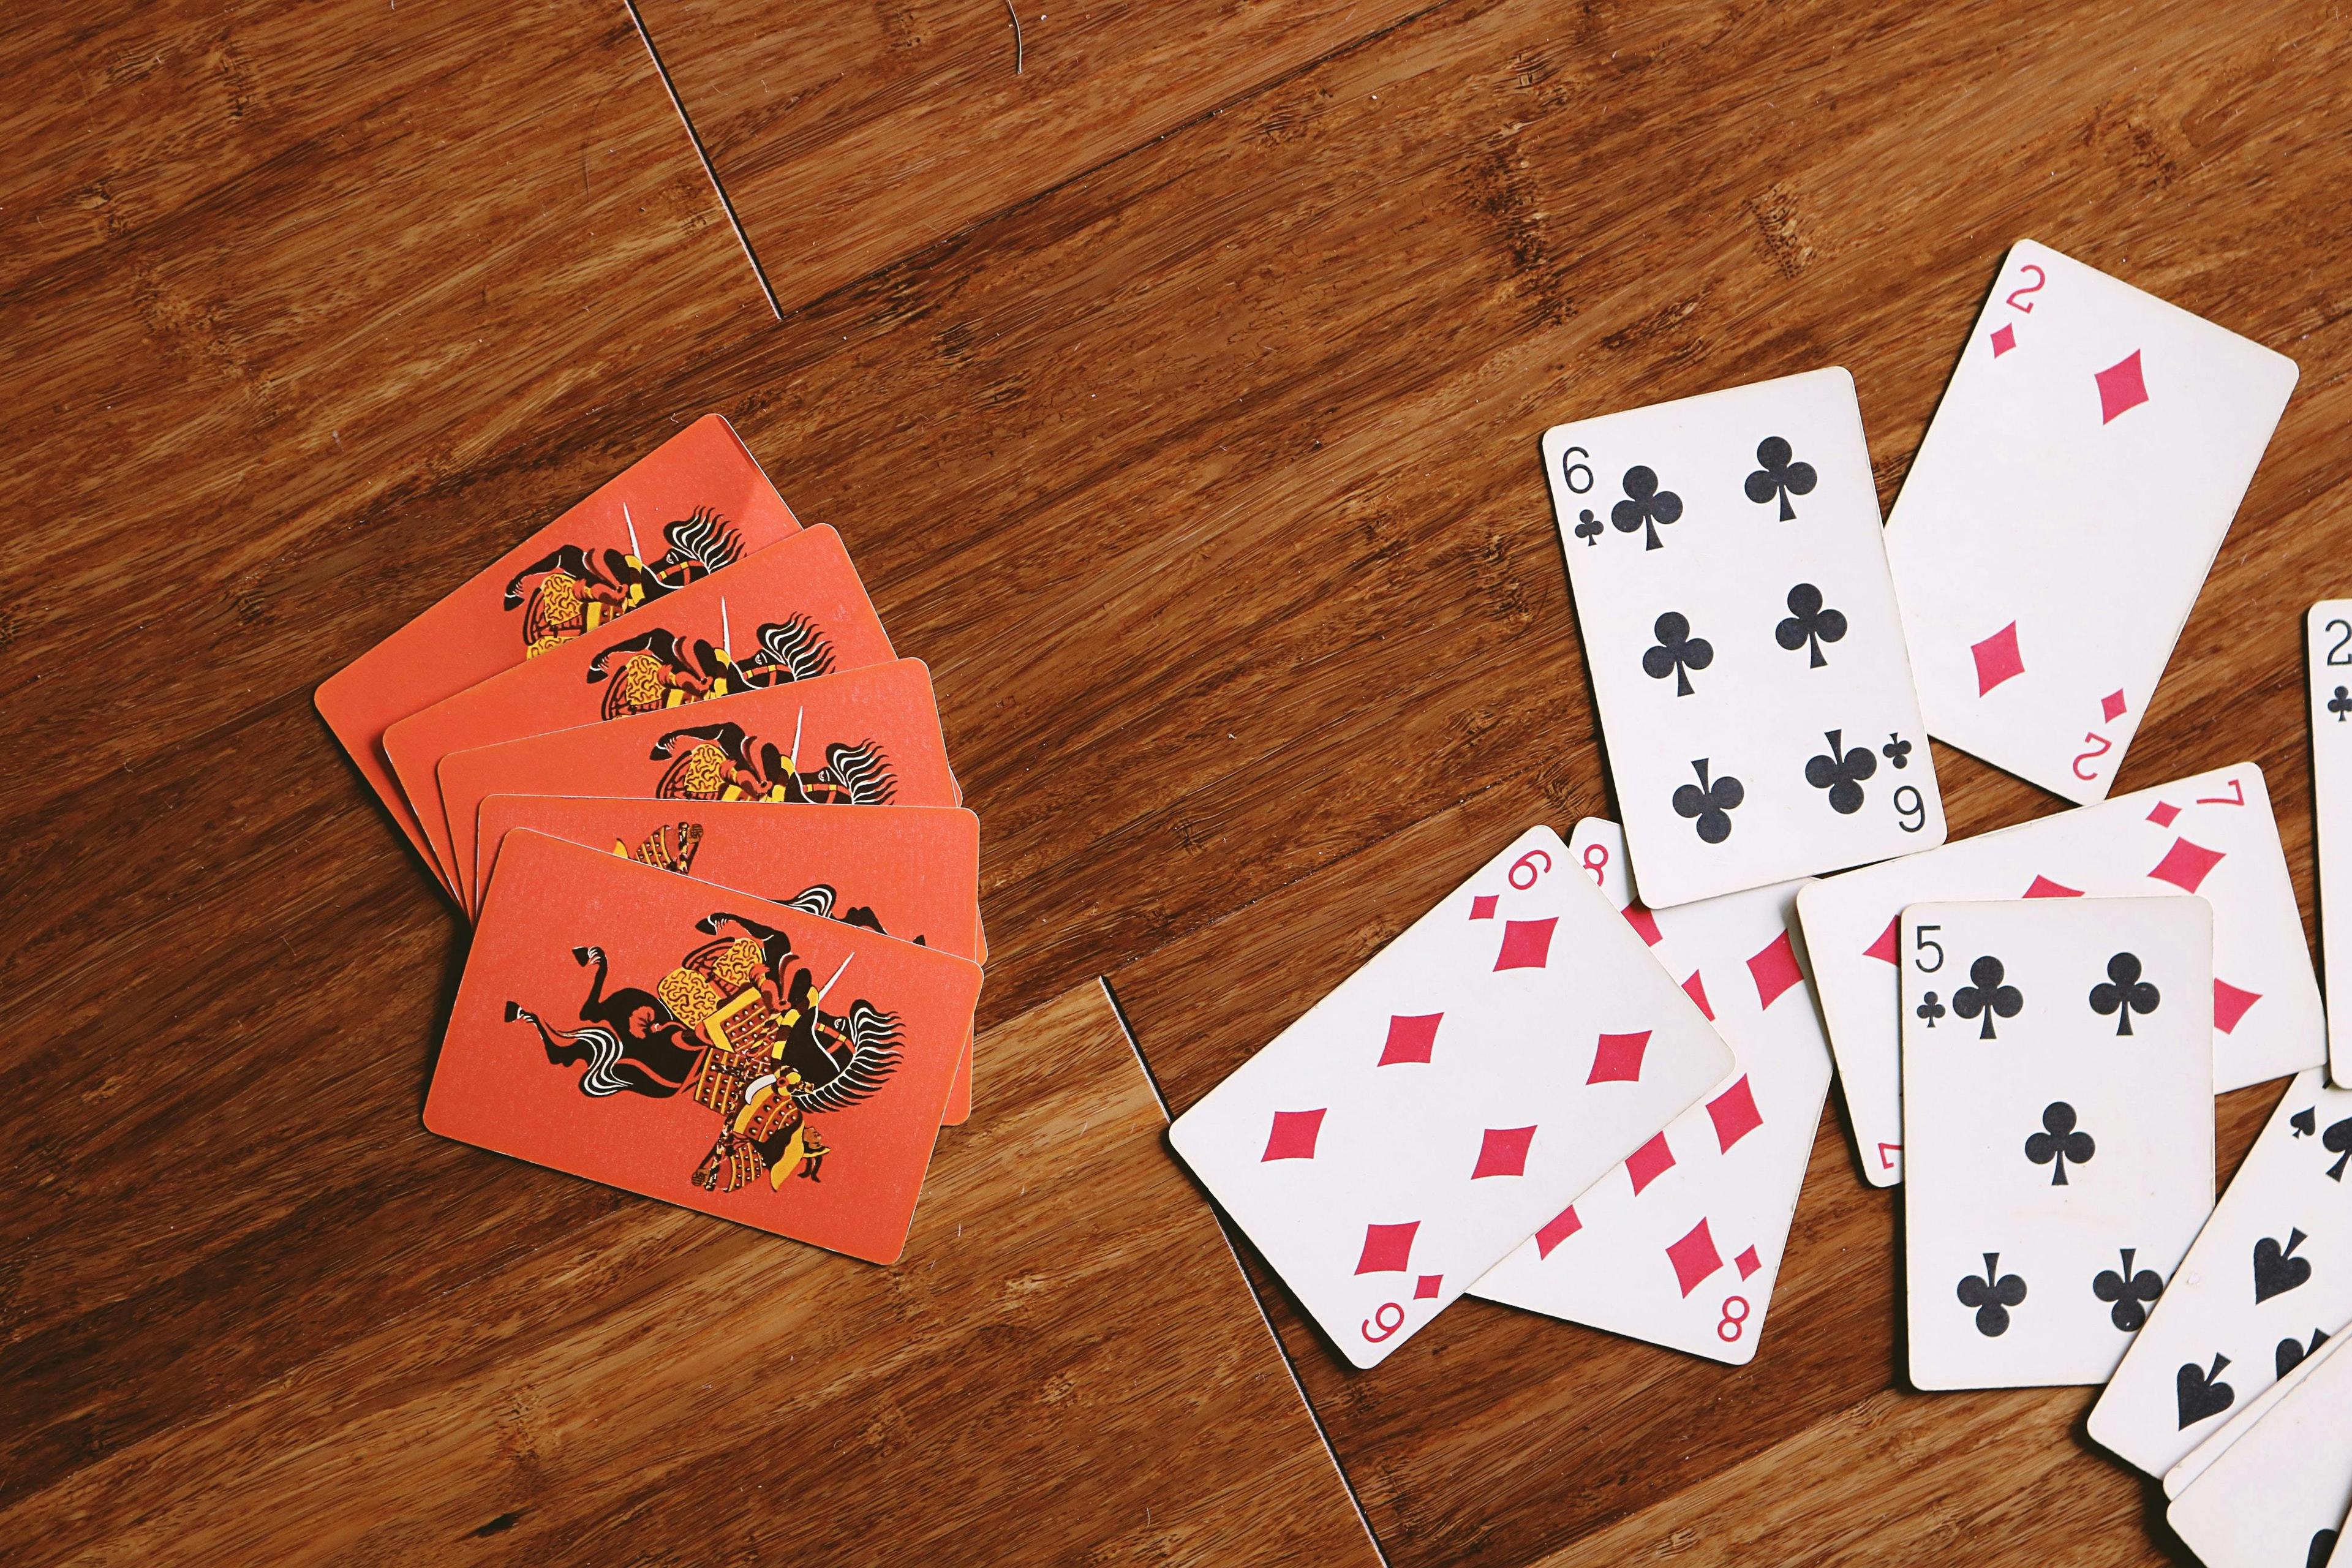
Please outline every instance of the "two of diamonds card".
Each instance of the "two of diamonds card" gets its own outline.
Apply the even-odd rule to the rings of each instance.
[[[1927,729],[1936,737],[2079,804],[2104,799],[2298,374],[2292,361],[2028,239],[2012,247],[1892,510],[1885,538]]]
[[[1900,1181],[1903,1135],[1896,999],[1903,951],[1896,920],[1905,905],[1918,901],[2162,895],[2201,897],[2213,908],[2213,1088],[2224,1091],[2318,1065],[2326,1051],[2320,997],[2263,773],[2252,763],[2241,763],[1817,882],[1800,894],[1799,911],[1864,1173],[1875,1185]]]
[[[1659,1132],[1473,1286],[1470,1294],[1739,1365],[1755,1357],[1831,1077],[1831,1058],[1791,929],[1797,883],[1757,889],[1653,912],[1633,902],[1624,871],[1623,837],[1614,824],[1591,817],[1577,824],[1570,853],[1720,1033],[1737,1058],[1733,1078]]]
[[[2213,1207],[2210,910],[2196,898],[1916,904],[1903,912],[1902,1017],[1906,1302],[1911,1381],[1924,1390],[2105,1383],[2161,1298],[2168,1279]]]
[[[1915,852],[1941,843],[1946,827],[1885,556],[1869,458],[1850,375],[1832,368],[1556,426],[1543,437],[1543,456],[1638,895],[1654,910]]]
[[[2315,1068],[2296,1076],[2092,1412],[2088,1432],[2100,1444],[2150,1475],[2165,1475],[2352,1319],[2352,1194],[2344,1179],[2352,1162],[2352,1091],[2330,1090]]]
[[[1648,954],[1642,938],[1575,865],[1556,833],[1531,828],[1174,1122],[1170,1142],[1351,1363],[1375,1365],[1594,1182],[1727,1077],[1734,1059],[1688,994]]]

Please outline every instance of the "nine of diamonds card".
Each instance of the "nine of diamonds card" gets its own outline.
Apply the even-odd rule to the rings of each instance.
[[[1654,910],[1916,852],[1942,843],[1946,826],[1885,553],[1875,491],[1851,376],[1832,368],[1556,426],[1543,437],[1544,458],[1638,896]]]
[[[1906,1279],[1911,1381],[1929,1390],[2103,1383],[2115,1369],[2213,1205],[2210,911],[2201,900],[2160,898],[1913,905],[1904,912],[1903,1028]]]

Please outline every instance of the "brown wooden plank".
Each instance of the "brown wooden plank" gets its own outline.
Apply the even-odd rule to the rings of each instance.
[[[461,1149],[447,1185],[479,1215],[570,1208],[575,1222],[481,1278],[403,1314],[370,1314],[364,1331],[302,1370],[177,1428],[122,1447],[0,1513],[0,1530],[51,1562],[85,1552],[160,1562],[579,1562],[656,1554],[807,1562],[1294,1563],[1374,1563],[1372,1546],[1217,1227],[1166,1152],[1159,1107],[1099,986],[1088,984],[981,1037],[980,1064],[1003,1099],[987,1123],[943,1136],[903,1264],[874,1268],[509,1162]]]
[[[1045,0],[1022,0],[1018,35],[1004,0],[887,0],[873,5],[746,6],[719,0],[639,0],[645,24],[783,309],[790,310],[1257,90],[1310,62],[1432,5],[1433,0],[1090,0],[1064,8]]]

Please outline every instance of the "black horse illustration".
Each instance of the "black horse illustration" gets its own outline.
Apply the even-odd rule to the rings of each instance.
[[[652,760],[674,762],[655,788],[657,798],[710,800],[739,798],[795,804],[886,805],[895,797],[895,782],[886,757],[875,742],[827,744],[823,766],[811,771],[797,771],[793,759],[772,742],[756,740],[734,721],[670,731],[657,739],[649,754]],[[696,742],[681,752],[677,743],[682,740]]]
[[[588,994],[579,1008],[580,1027],[570,1030],[554,1028],[532,1012],[509,1000],[504,1012],[507,1022],[527,1021],[538,1030],[551,1065],[588,1064],[580,1082],[582,1093],[599,1098],[625,1091],[658,1099],[674,1095],[691,1079],[709,1043],[684,1026],[653,992],[625,986],[604,995],[608,960],[600,947],[573,948],[574,961],[594,971]]]

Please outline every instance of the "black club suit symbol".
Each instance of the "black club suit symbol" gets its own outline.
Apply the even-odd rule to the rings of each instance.
[[[1780,647],[1792,652],[1811,646],[1810,668],[1822,668],[1827,662],[1821,645],[1841,641],[1848,628],[1846,617],[1838,610],[1824,606],[1822,592],[1811,583],[1799,583],[1789,591],[1785,600],[1790,615],[1778,623],[1774,637]]]
[[[1699,783],[1678,786],[1671,800],[1677,816],[1695,820],[1697,836],[1704,843],[1719,844],[1728,838],[1732,825],[1728,814],[1744,802],[1744,786],[1739,779],[1727,773],[1716,776],[1710,783],[1707,759],[1697,759],[1692,763]]]
[[[1955,1015],[1967,1021],[1982,1017],[1979,1039],[1996,1039],[1995,1018],[2013,1018],[2021,1011],[2022,994],[2017,987],[2004,984],[2005,967],[1999,958],[1988,955],[1977,958],[1969,969],[1970,984],[1954,992],[1950,1005]]]
[[[1691,637],[1689,622],[1682,614],[1669,611],[1657,617],[1654,628],[1657,642],[1643,653],[1643,668],[1651,678],[1663,679],[1671,674],[1676,678],[1678,697],[1694,694],[1687,672],[1706,669],[1711,664],[1714,651],[1708,640]]]
[[[2132,1036],[2131,1021],[2135,1013],[2144,1016],[2153,1013],[2160,1004],[2160,992],[2155,984],[2141,978],[2143,964],[2136,955],[2126,952],[2114,954],[2106,965],[2107,981],[2094,985],[2089,994],[2089,1005],[2101,1016],[2119,1015],[2117,1037]]]
[[[2352,715],[2352,694],[2345,685],[2339,685],[2335,688],[2326,708],[2339,722],[2343,722],[2348,715]]]
[[[1948,1009],[1939,1000],[1936,992],[1932,990],[1924,993],[1923,998],[1915,1010],[1916,1016],[1924,1021],[1926,1026],[1932,1029],[1939,1019],[1947,1015]]]
[[[2163,1279],[2153,1269],[2132,1270],[2136,1248],[2120,1248],[2121,1270],[2101,1270],[2095,1278],[2092,1287],[2094,1295],[2101,1301],[2111,1303],[2110,1319],[2116,1330],[2135,1333],[2146,1323],[2149,1306],[2161,1296]]]
[[[1674,523],[1683,513],[1683,500],[1674,491],[1659,489],[1658,476],[1647,466],[1636,466],[1627,470],[1622,481],[1627,498],[1613,504],[1610,521],[1618,531],[1628,533],[1646,530],[1645,551],[1662,548],[1657,527]]]
[[[1874,775],[1877,759],[1868,747],[1842,748],[1842,731],[1825,731],[1828,752],[1807,759],[1804,776],[1811,786],[1827,791],[1829,805],[1838,814],[1851,816],[1864,805],[1863,783]]]
[[[1977,1331],[1987,1337],[1999,1337],[2010,1328],[2010,1309],[2021,1304],[2027,1297],[2027,1284],[2018,1274],[1998,1274],[1998,1253],[1983,1254],[1986,1267],[1982,1276],[1965,1276],[1957,1287],[1957,1296],[1961,1305],[1974,1309]]]
[[[2030,1135],[2024,1142],[2024,1153],[2032,1163],[2054,1165],[2052,1185],[2068,1185],[2067,1165],[2070,1161],[2078,1165],[2090,1162],[2095,1154],[2095,1143],[2091,1135],[2077,1129],[2077,1113],[2068,1102],[2055,1101],[2047,1106],[2042,1117],[2042,1131]]]
[[[1914,744],[1898,733],[1891,731],[1889,743],[1880,748],[1881,754],[1886,757],[1892,768],[1898,771],[1906,768]]]
[[[1790,444],[1778,436],[1765,438],[1758,447],[1756,456],[1760,468],[1747,476],[1744,489],[1749,500],[1762,505],[1779,498],[1779,521],[1791,521],[1796,514],[1789,498],[1808,495],[1816,485],[1817,476],[1811,464],[1793,460]]]
[[[1603,530],[1603,525],[1590,509],[1580,509],[1580,520],[1573,531],[1575,536],[1586,542],[1589,548],[1596,543]]]

